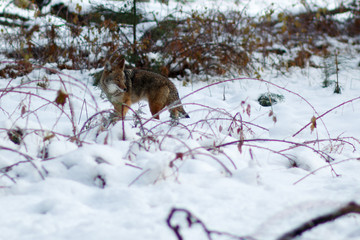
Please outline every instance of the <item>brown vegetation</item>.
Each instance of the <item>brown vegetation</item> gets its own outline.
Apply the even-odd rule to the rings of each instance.
[[[134,18],[132,10],[123,9],[118,12],[100,5],[87,15],[80,14],[81,6],[76,7],[76,12],[71,12],[65,4],[52,6],[51,14],[66,20],[66,24],[62,26],[51,24],[44,26],[35,25],[31,26],[22,18],[23,24],[12,22],[13,26],[20,29],[20,36],[9,33],[2,35],[14,48],[10,49],[5,53],[8,58],[19,60],[31,61],[41,65],[49,62],[56,63],[59,69],[78,69],[99,67],[104,65],[104,55],[116,54],[125,57],[127,61],[135,66],[151,70],[167,76],[175,77],[179,75],[183,76],[190,73],[197,74],[203,73],[212,75],[233,74],[258,74],[258,68],[256,63],[261,63],[264,67],[274,67],[280,70],[295,66],[303,68],[307,66],[312,55],[325,57],[331,54],[331,43],[326,39],[335,38],[342,41],[359,35],[360,24],[359,7],[354,1],[352,5],[331,10],[319,8],[315,11],[309,11],[295,15],[290,13],[283,12],[275,16],[271,10],[259,18],[248,17],[244,12],[236,11],[226,13],[211,11],[206,13],[192,12],[186,19],[176,19],[171,16],[164,20],[157,22],[156,26],[146,32],[136,41],[129,40],[124,33],[124,27],[128,28],[130,24],[136,24],[142,21],[146,21],[139,12]],[[335,19],[335,15],[349,11],[355,16],[341,22]],[[266,66],[265,59],[270,57],[278,59],[276,63]],[[1,76],[15,77],[16,73],[6,69]],[[3,13],[4,18],[10,20],[5,24],[10,25],[15,16]],[[283,60],[285,55],[294,57],[289,60]],[[155,54],[157,58],[151,58],[150,54]],[[99,37],[106,31],[106,37]],[[41,41],[47,44],[37,44]],[[65,37],[63,31],[68,32]]]

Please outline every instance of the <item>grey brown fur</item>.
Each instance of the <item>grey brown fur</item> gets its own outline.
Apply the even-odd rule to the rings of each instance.
[[[134,70],[125,69],[124,60],[113,63],[107,62],[105,65],[104,71],[100,80],[100,87],[114,107],[117,112],[123,119],[132,103],[135,103],[141,100],[147,100],[149,103],[150,110],[155,119],[159,119],[159,113],[164,107],[169,106],[169,109],[171,118],[175,119],[182,117],[188,118],[189,116],[182,107],[176,87],[169,79],[159,74],[143,70],[134,69]]]

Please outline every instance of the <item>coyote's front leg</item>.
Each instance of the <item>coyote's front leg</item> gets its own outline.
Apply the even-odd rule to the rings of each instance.
[[[130,98],[125,98],[123,102],[119,103],[118,103],[114,106],[117,113],[121,118],[121,119],[125,119],[125,117],[132,103]]]

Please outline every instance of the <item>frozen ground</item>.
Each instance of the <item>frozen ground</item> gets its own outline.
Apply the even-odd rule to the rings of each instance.
[[[132,105],[134,110],[142,109],[142,127],[130,113],[124,125],[120,122],[107,128],[101,127],[101,111],[111,109],[111,104],[100,97],[101,91],[91,85],[90,71],[66,71],[51,75],[45,67],[35,70],[27,77],[0,80],[0,239],[53,239],[70,240],[75,239],[170,240],[176,238],[165,222],[172,207],[187,209],[202,220],[209,229],[227,232],[240,236],[248,236],[260,240],[274,239],[310,219],[338,208],[351,201],[360,202],[359,151],[360,119],[360,57],[351,51],[341,62],[339,74],[342,94],[333,94],[333,87],[322,88],[323,72],[319,69],[308,68],[301,70],[293,67],[287,75],[278,75],[269,70],[262,73],[263,81],[251,79],[236,79],[205,87],[219,78],[185,85],[173,78],[190,118],[180,120],[180,124],[171,126],[167,110],[160,115],[161,121],[152,120],[146,103]],[[360,215],[349,215],[303,234],[299,239],[360,240]],[[187,229],[185,215],[178,213],[173,221],[181,223],[185,240],[208,239],[199,227]],[[268,91],[284,95],[284,100],[271,108],[259,106],[257,98]],[[10,142],[7,129],[22,129],[23,138],[20,145]],[[60,88],[71,95],[63,106],[53,103]],[[313,118],[329,112],[316,121],[317,127],[311,132],[310,125],[298,133]],[[249,1],[248,9],[266,6],[268,1]],[[244,139],[243,145],[226,144]],[[294,4],[290,1],[277,1],[279,5]],[[46,91],[39,88],[39,84],[48,84]],[[69,136],[77,137],[78,143],[68,140]],[[222,236],[214,236],[214,239],[232,239]],[[2,67],[8,63],[0,62]]]

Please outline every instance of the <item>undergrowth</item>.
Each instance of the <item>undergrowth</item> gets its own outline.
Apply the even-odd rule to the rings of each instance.
[[[187,13],[187,17],[177,18],[172,15],[158,21],[155,16],[150,20],[145,13],[136,10],[137,6],[128,1],[121,8],[111,8],[102,5],[96,6],[87,14],[83,14],[81,4],[72,10],[65,4],[51,5],[49,13],[41,13],[41,2],[39,12],[33,9],[36,18],[30,19],[7,13],[8,4],[1,16],[6,20],[0,23],[8,27],[1,29],[2,35],[0,40],[4,42],[3,54],[12,61],[1,62],[0,76],[8,81],[5,88],[1,89],[0,101],[5,102],[17,95],[19,100],[8,108],[2,105],[0,110],[9,120],[9,125],[2,126],[1,130],[6,143],[2,148],[8,150],[12,143],[16,152],[31,162],[35,159],[42,161],[48,157],[46,146],[54,138],[73,142],[79,147],[93,141],[100,141],[110,145],[112,128],[119,128],[119,123],[110,111],[99,112],[95,98],[84,82],[64,74],[60,70],[82,70],[102,67],[106,58],[124,57],[131,66],[149,69],[171,77],[181,76],[188,77],[195,74],[236,76],[245,74],[256,77],[246,79],[263,82],[285,92],[296,95],[313,110],[314,115],[306,126],[294,134],[294,137],[306,127],[315,132],[320,123],[327,129],[322,117],[341,106],[358,100],[352,99],[321,114],[300,94],[261,79],[261,71],[265,68],[275,69],[278,73],[286,73],[292,67],[304,68],[311,67],[323,69],[324,76],[323,87],[335,85],[334,92],[341,93],[341,86],[338,77],[342,62],[340,50],[333,47],[333,40],[348,44],[360,44],[355,40],[359,33],[359,6],[356,2],[332,10],[313,7],[302,13],[294,14],[283,11],[275,16],[273,8],[258,17],[249,17],[245,10],[228,12],[212,11],[203,12],[193,11]],[[356,150],[359,139],[340,136],[334,138],[327,132],[328,138],[302,142],[296,142],[277,139],[260,139],[253,133],[268,129],[243,120],[242,114],[251,115],[251,105],[244,102],[240,113],[231,113],[224,109],[214,109],[208,106],[191,103],[204,115],[204,119],[190,124],[167,122],[155,123],[153,119],[144,119],[140,110],[132,110],[134,118],[131,124],[122,122],[121,140],[127,140],[126,129],[130,126],[139,129],[139,138],[131,144],[126,158],[131,161],[135,158],[138,151],[162,151],[168,138],[178,142],[180,149],[168,165],[175,173],[183,160],[201,155],[209,157],[217,162],[222,172],[230,176],[237,163],[229,157],[224,149],[235,146],[242,155],[245,151],[252,160],[255,150],[264,150],[286,159],[289,167],[300,167],[296,159],[287,152],[295,148],[305,148],[317,154],[332,169],[332,153],[346,147]],[[283,95],[275,95],[269,92],[259,97],[259,102],[270,107],[269,120],[276,123],[277,119],[271,105],[283,100]],[[137,37],[136,25],[151,21],[153,26]],[[338,22],[336,15],[349,12],[354,17]],[[229,81],[242,81],[241,77],[209,85],[192,93]],[[194,148],[186,143],[189,139],[205,143]],[[44,109],[51,109],[53,116],[44,120]],[[53,121],[51,129],[43,127],[42,121]],[[263,142],[271,142],[279,147],[273,149],[265,146]],[[28,145],[33,139],[39,147],[32,149]],[[97,72],[93,76],[97,80],[102,72]],[[34,99],[42,103],[34,107]],[[314,62],[314,56],[324,60]],[[70,130],[62,131],[63,124]],[[182,131],[181,137],[173,132]],[[12,169],[6,166],[2,169]]]
[[[360,96],[349,100],[331,108],[323,113],[319,113],[312,104],[299,94],[265,80],[246,78],[231,79],[210,84],[192,92],[182,98],[182,100],[214,86],[236,81],[260,81],[280,90],[295,95],[312,109],[315,114],[304,127],[293,133],[293,137],[305,130],[316,131],[321,124],[328,137],[303,141],[299,141],[270,138],[258,138],[259,134],[269,132],[267,128],[250,121],[243,120],[244,116],[252,116],[251,105],[245,101],[241,104],[240,110],[235,113],[231,113],[225,109],[211,107],[207,105],[192,103],[185,104],[196,108],[195,112],[203,114],[202,119],[194,122],[157,121],[152,118],[144,117],[141,109],[130,109],[133,116],[123,121],[115,118],[111,110],[99,111],[95,97],[87,85],[73,77],[51,69],[35,65],[30,65],[32,72],[22,78],[11,79],[5,87],[0,90],[0,101],[8,104],[1,106],[1,114],[10,119],[0,128],[1,142],[0,147],[2,152],[10,152],[18,160],[0,168],[0,178],[8,178],[15,184],[18,176],[12,174],[12,169],[23,164],[30,164],[42,179],[46,179],[47,171],[41,163],[53,159],[48,153],[48,145],[54,140],[67,141],[72,142],[79,147],[95,143],[110,145],[117,141],[129,141],[129,147],[124,157],[132,167],[136,166],[137,154],[144,151],[148,152],[169,151],[173,152],[173,157],[169,159],[167,166],[154,182],[171,178],[177,178],[183,162],[189,159],[203,159],[200,161],[214,161],[221,173],[229,177],[238,167],[238,161],[229,156],[229,150],[236,148],[239,153],[252,161],[258,151],[264,151],[288,162],[287,167],[300,167],[297,158],[292,155],[292,151],[298,148],[311,151],[330,169],[334,176],[339,176],[333,164],[336,156],[340,155],[346,149],[354,152],[358,149],[360,141],[352,136],[342,136],[332,137],[322,117],[347,104],[360,100]],[[152,170],[138,167],[142,172],[139,177]],[[272,110],[269,110],[269,121],[277,122],[273,117]],[[6,62],[20,66],[22,62]],[[336,159],[337,162],[357,159]],[[102,177],[104,185],[106,186],[106,178]],[[189,145],[189,141],[198,143]],[[169,110],[165,108],[161,112]]]
[[[360,27],[359,5],[355,2],[332,9],[305,6],[307,11],[295,14],[284,11],[277,14],[271,9],[261,16],[251,17],[246,14],[246,9],[226,12],[214,11],[201,12],[195,11],[187,13],[187,17],[177,18],[172,15],[158,21],[155,16],[142,12],[130,2],[125,2],[123,7],[112,8],[104,5],[95,6],[89,13],[83,15],[81,4],[72,10],[63,3],[51,6],[49,13],[36,14],[35,21],[9,13],[5,9],[3,16],[7,21],[2,24],[11,27],[3,29],[1,39],[5,45],[3,52],[8,58],[39,64],[54,63],[58,69],[88,69],[102,67],[106,57],[117,56],[125,57],[130,65],[148,69],[172,77],[194,74],[220,75],[237,76],[241,74],[260,77],[263,68],[273,68],[277,71],[285,73],[292,67],[305,68],[309,66],[321,68],[328,73],[327,66],[313,61],[313,55],[325,59],[336,55],[333,40],[348,44],[360,44],[356,41]],[[0,76],[16,77],[16,66],[9,66],[0,71]],[[153,26],[140,35],[136,34],[136,26],[150,21]],[[337,16],[344,13],[350,14],[348,18],[341,21],[337,20]],[[327,86],[328,77],[325,75],[324,86]]]
[[[337,166],[349,161],[359,161],[359,158],[339,158],[344,151],[359,151],[360,140],[350,136],[329,137],[331,132],[327,132],[328,137],[302,141],[273,138],[260,138],[256,136],[270,131],[265,127],[243,118],[252,116],[252,105],[244,100],[236,113],[220,108],[214,108],[209,105],[189,103],[183,105],[191,105],[194,109],[190,114],[201,113],[204,117],[199,120],[182,122],[160,121],[145,116],[142,111],[143,105],[129,111],[132,115],[123,121],[116,118],[112,110],[99,111],[93,91],[82,81],[56,70],[26,63],[23,69],[33,69],[29,72],[24,72],[21,77],[13,78],[0,90],[0,114],[6,116],[9,120],[0,124],[0,151],[1,155],[0,176],[0,188],[5,189],[17,184],[22,178],[31,176],[38,182],[51,177],[48,163],[57,161],[62,155],[54,156],[49,153],[50,144],[55,141],[70,142],[79,149],[95,144],[114,145],[119,142],[128,142],[126,154],[118,159],[128,171],[136,169],[138,175],[127,185],[131,187],[135,184],[155,184],[161,181],[180,181],[183,164],[188,161],[210,162],[222,176],[231,177],[237,169],[243,166],[240,159],[259,164],[256,155],[264,151],[285,164],[288,168],[302,168],[309,173],[292,184],[298,184],[322,170],[327,169],[332,176],[338,177]],[[167,218],[168,226],[179,240],[185,240],[184,233],[193,226],[200,225],[208,240],[216,236],[232,239],[255,240],[252,236],[240,236],[226,232],[209,229],[201,220],[188,210],[173,208]],[[237,81],[253,81],[265,83],[283,93],[287,92],[299,98],[312,109],[315,114],[304,127],[293,133],[294,137],[303,131],[318,131],[320,125],[327,131],[326,125],[321,118],[346,105],[360,100],[360,96],[332,107],[323,113],[319,113],[311,103],[300,94],[265,80],[252,78],[235,78],[210,84],[187,94],[181,100],[215,86]],[[322,224],[349,213],[359,213],[358,206],[351,203],[335,213],[314,219],[297,228],[284,234],[277,239],[291,239],[314,227],[313,223]],[[299,149],[303,152],[310,151],[323,163],[322,167],[313,170],[304,168],[298,158],[292,154],[294,149]],[[166,164],[155,167],[140,164],[138,158],[144,153],[168,152]],[[92,187],[109,188],[107,173],[99,171],[92,176]],[[93,160],[95,165],[113,164],[105,157],[95,154]],[[186,226],[172,218],[184,212]],[[269,121],[275,121],[273,110],[269,110]],[[12,65],[22,66],[24,62],[5,62]],[[234,158],[231,152],[236,149],[238,156]],[[72,168],[63,163],[65,167]]]

